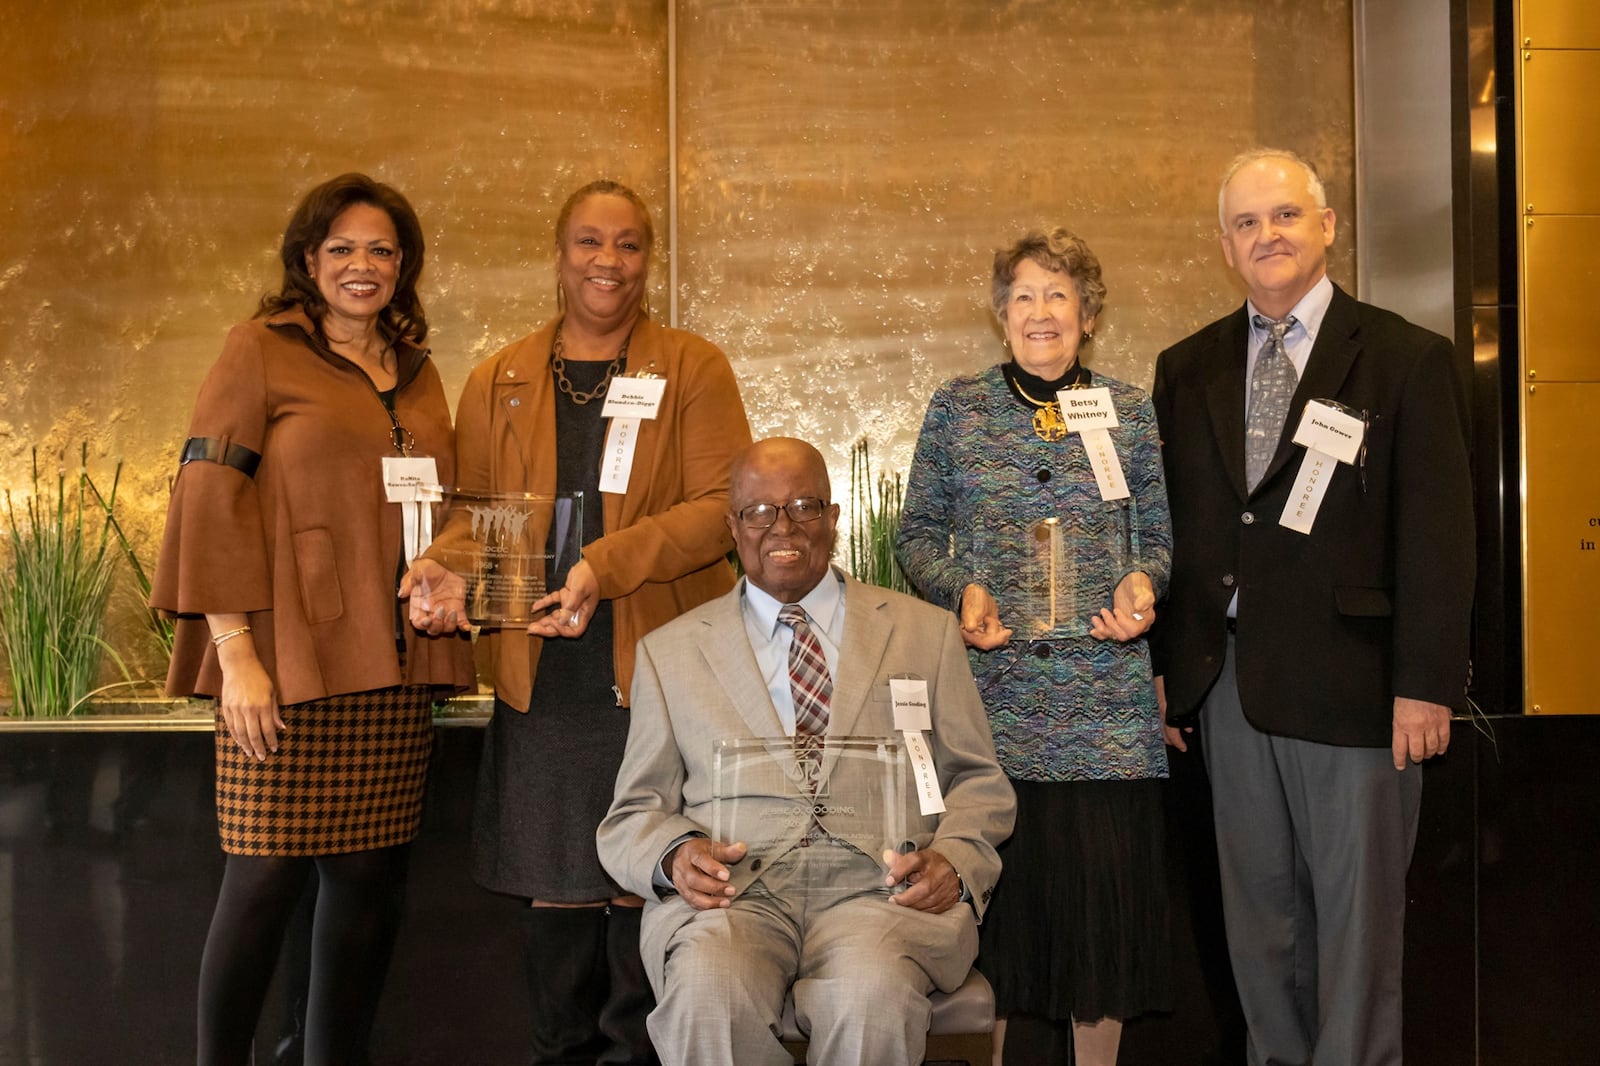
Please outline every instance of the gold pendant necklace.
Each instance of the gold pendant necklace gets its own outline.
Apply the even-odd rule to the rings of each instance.
[[[1067,436],[1067,426],[1059,411],[1058,404],[1050,403],[1037,408],[1031,420],[1035,434],[1039,439],[1048,442],[1060,441]]]
[[[1060,410],[1059,403],[1055,401],[1041,401],[1031,396],[1013,376],[1007,379],[1018,395],[1035,408],[1031,423],[1035,434],[1041,441],[1056,442],[1065,439],[1069,431]],[[1086,383],[1075,383],[1068,388],[1077,389],[1086,387]]]
[[[1014,375],[1005,375],[1006,384],[1010,384],[1011,389],[1034,408],[1034,436],[1046,442],[1054,442],[1067,439],[1067,420],[1061,417],[1061,404],[1053,400],[1038,400],[1031,396]],[[1077,381],[1068,385],[1069,389],[1086,389],[1091,380],[1086,371],[1080,371]]]

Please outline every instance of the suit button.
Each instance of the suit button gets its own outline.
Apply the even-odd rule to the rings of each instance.
[[[1051,471],[1045,467],[1037,471],[1037,480],[1041,483],[1046,483],[1050,481],[1052,476]]]
[[[509,406],[514,408],[520,406],[520,398],[514,398],[509,399]]]
[[[1036,643],[1032,649],[1032,654],[1036,657],[1042,659],[1047,659],[1051,657],[1052,649],[1048,643]]]
[[[1241,520],[1244,524],[1249,525],[1254,523],[1255,519],[1253,512],[1247,511],[1241,515]]]
[[[1229,573],[1223,575],[1221,579],[1221,583],[1224,587],[1231,588],[1234,586],[1235,582],[1234,574]]]

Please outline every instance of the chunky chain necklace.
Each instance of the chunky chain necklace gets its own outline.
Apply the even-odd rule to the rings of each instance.
[[[585,405],[605,395],[611,382],[623,367],[631,340],[631,330],[615,357],[610,362],[602,379],[597,386],[587,392],[575,390],[565,373],[564,347],[561,328],[557,329],[552,350],[551,365],[558,388],[570,397],[576,405]]]

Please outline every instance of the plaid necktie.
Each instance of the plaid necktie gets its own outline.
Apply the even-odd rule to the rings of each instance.
[[[1252,320],[1257,329],[1269,330],[1269,336],[1259,350],[1250,384],[1245,444],[1247,483],[1252,492],[1261,480],[1276,450],[1293,395],[1298,383],[1298,374],[1286,350],[1284,338],[1297,322],[1293,315],[1277,322],[1257,314]]]
[[[826,734],[833,686],[821,646],[808,621],[804,610],[796,604],[786,604],[780,610],[778,619],[792,629],[793,635],[789,651],[788,667],[795,714],[795,733],[797,737],[806,736],[822,737]]]

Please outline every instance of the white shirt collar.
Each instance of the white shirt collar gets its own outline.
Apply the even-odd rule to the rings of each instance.
[[[1333,285],[1325,272],[1321,277],[1290,311],[1289,315],[1296,319],[1296,328],[1289,333],[1302,329],[1307,340],[1314,343],[1333,296]],[[1251,301],[1247,300],[1247,311],[1253,342],[1257,345],[1266,339],[1266,331],[1257,327],[1254,321],[1256,316],[1262,314]]]

